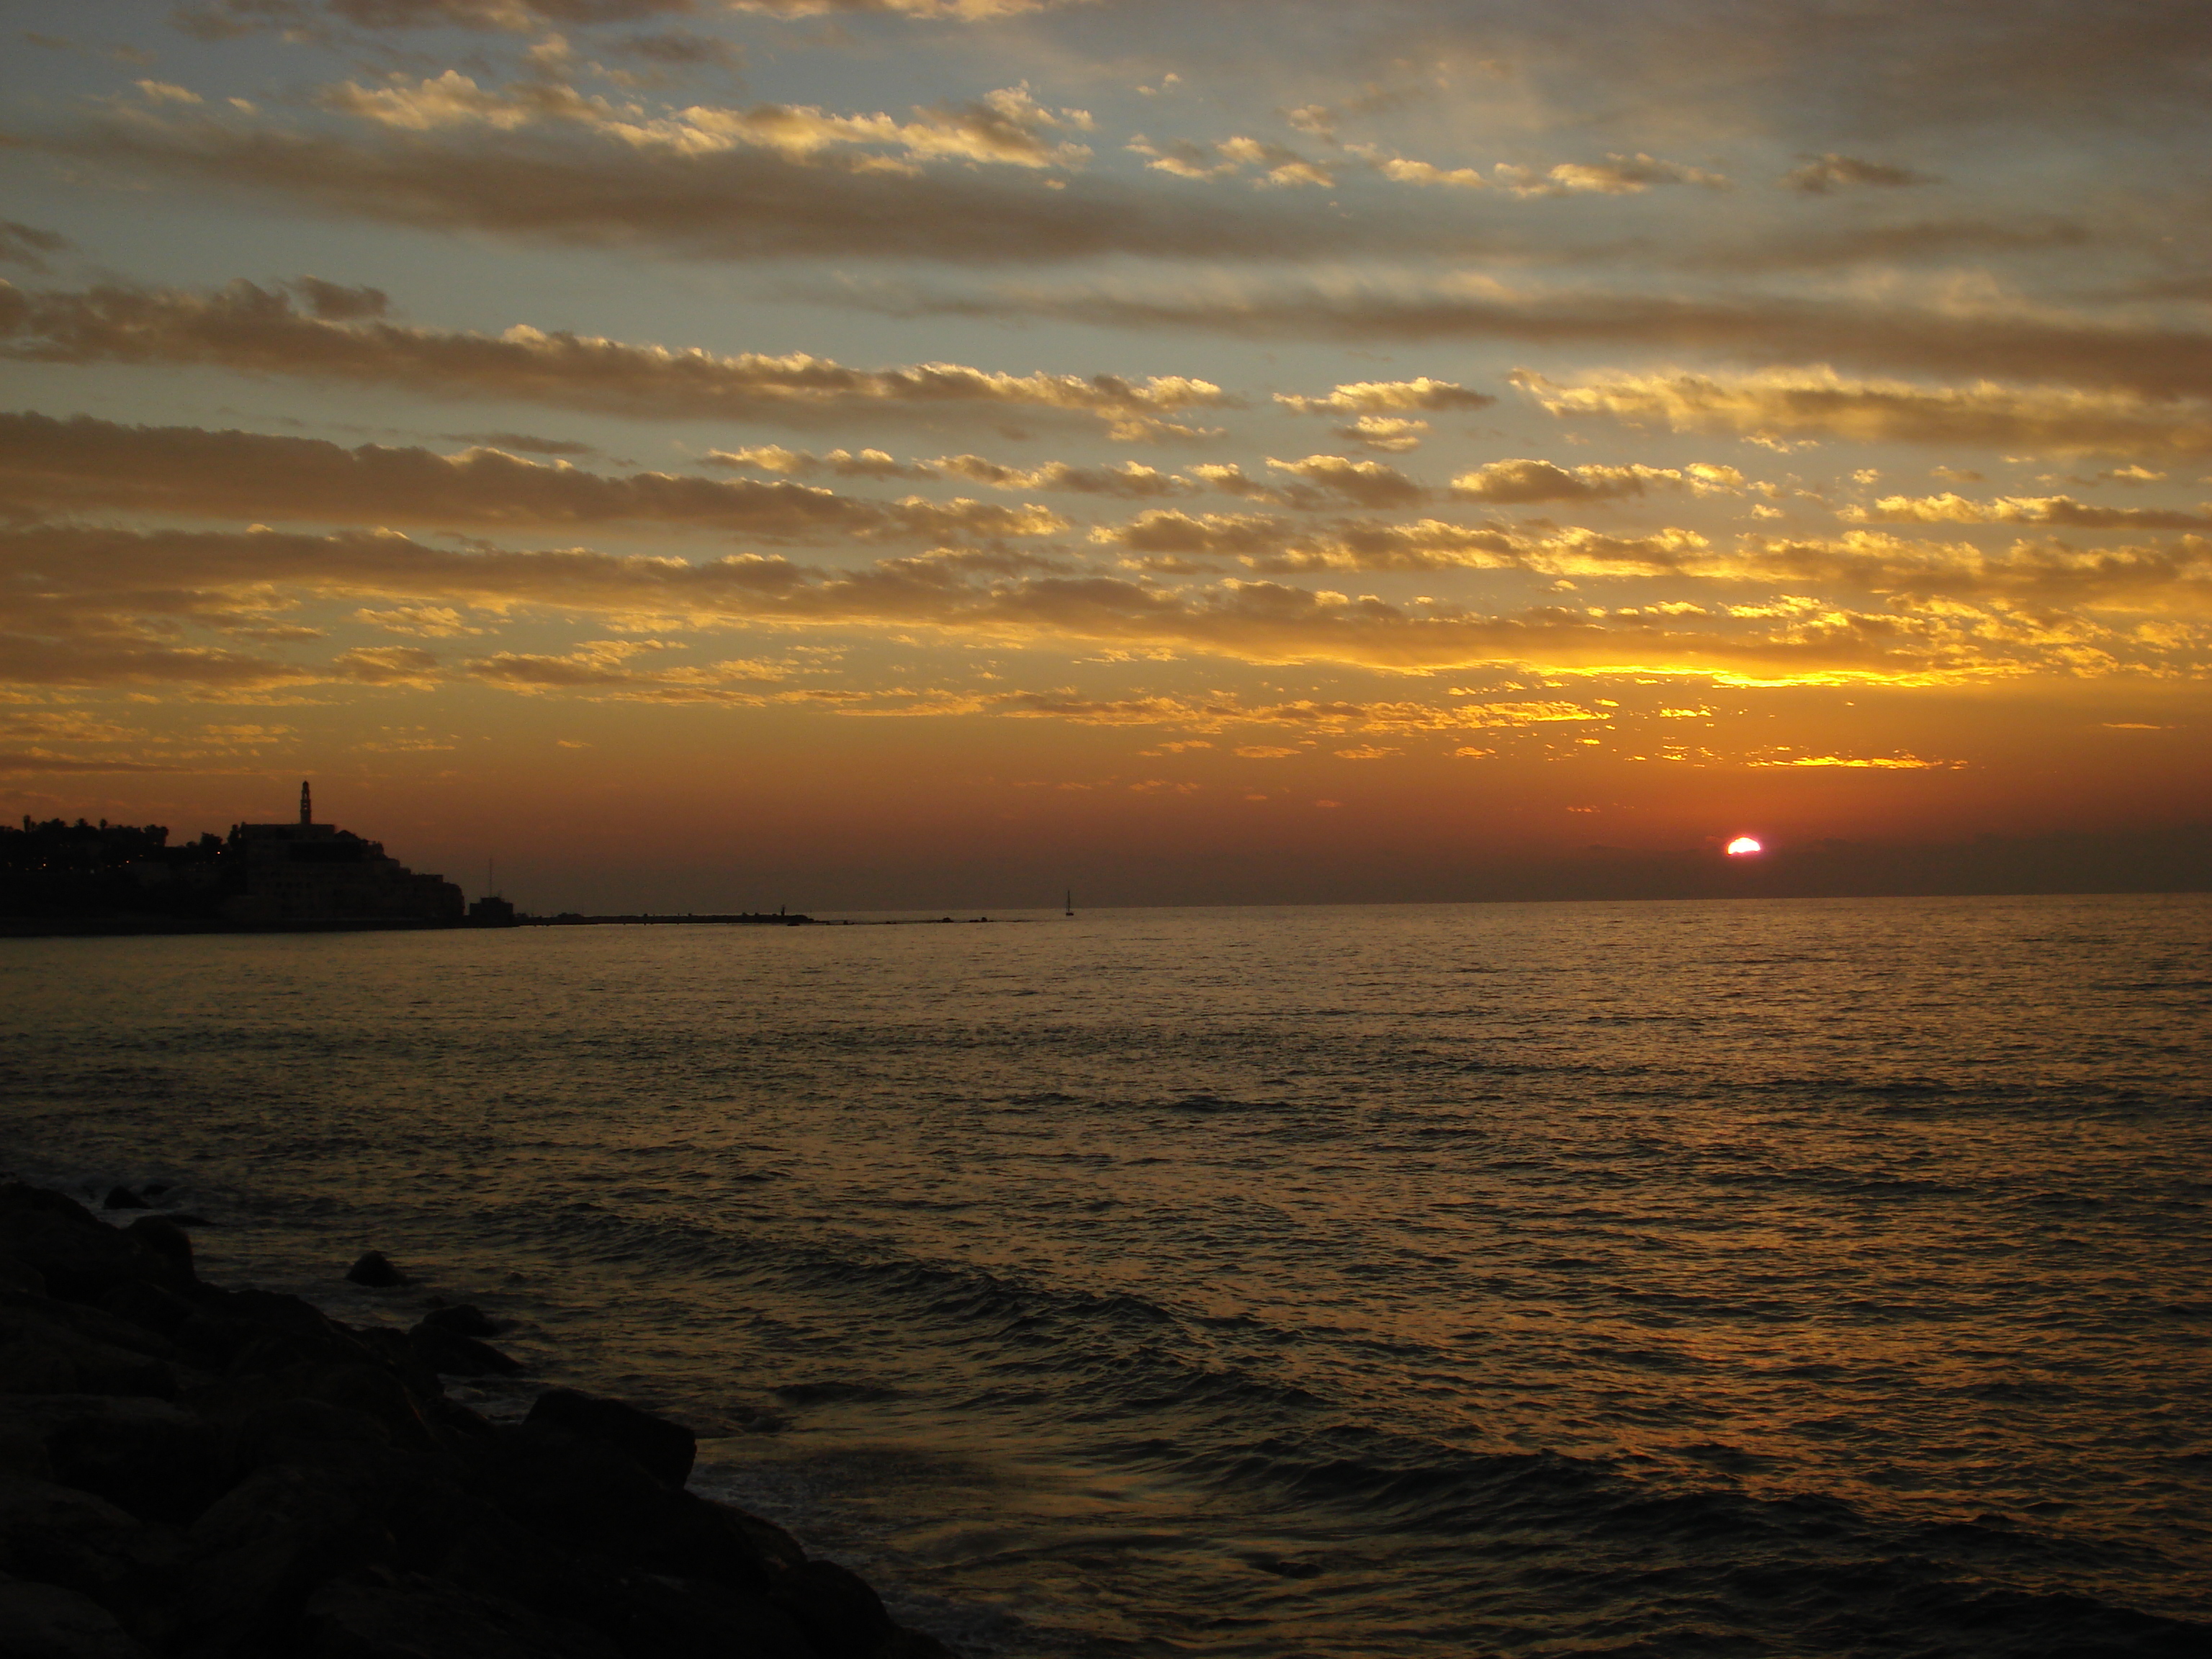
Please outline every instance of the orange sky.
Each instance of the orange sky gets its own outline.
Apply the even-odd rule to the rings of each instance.
[[[1113,902],[1462,896],[1482,872],[1604,846],[1655,854],[1759,833],[1775,846],[2158,829],[2212,817],[2205,722],[2212,541],[2202,72],[2212,40],[2197,7],[1876,3],[1780,3],[1376,5],[818,0],[213,0],[175,10],[87,3],[5,53],[8,204],[0,228],[0,809],[208,828],[283,815],[303,775],[327,816],[477,890],[495,852],[530,905],[1049,903],[1067,881]]]

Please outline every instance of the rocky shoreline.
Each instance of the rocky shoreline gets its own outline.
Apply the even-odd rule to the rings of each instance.
[[[658,1659],[694,1652],[757,1659],[951,1659],[941,1643],[896,1625],[866,1583],[763,1520],[685,1491],[696,1450],[691,1431],[624,1403],[555,1388],[539,1395],[520,1423],[497,1425],[446,1396],[440,1378],[520,1369],[484,1339],[496,1331],[472,1308],[437,1308],[410,1330],[343,1324],[296,1297],[201,1283],[184,1228],[156,1214],[112,1226],[64,1194],[17,1183],[0,1186],[0,1652],[21,1659]],[[370,1283],[390,1265],[364,1257],[353,1276]]]

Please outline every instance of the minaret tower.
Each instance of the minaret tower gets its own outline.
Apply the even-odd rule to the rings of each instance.
[[[310,786],[307,781],[303,781],[301,790],[300,805],[300,823],[302,827],[310,827],[313,823]]]

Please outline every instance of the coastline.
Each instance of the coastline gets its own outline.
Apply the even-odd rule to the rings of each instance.
[[[818,918],[802,914],[641,914],[518,915],[510,921],[430,921],[410,918],[338,918],[258,921],[154,916],[0,917],[0,939],[99,938],[310,934],[374,932],[473,932],[541,927],[702,926],[711,927],[896,927],[991,924],[994,918],[942,916],[886,919]],[[1001,926],[1035,919],[999,918]]]
[[[441,1377],[512,1374],[522,1368],[488,1343],[497,1325],[471,1307],[433,1307],[414,1328],[345,1324],[295,1296],[204,1284],[194,1270],[187,1215],[169,1219],[125,1188],[109,1196],[135,1218],[117,1227],[61,1192],[13,1182],[0,1187],[0,1649],[33,1659],[212,1659],[282,1653],[318,1659],[641,1659],[702,1646],[783,1659],[951,1659],[943,1644],[895,1624],[870,1586],[767,1521],[686,1490],[696,1449],[691,1430],[622,1401],[548,1388],[518,1422],[495,1423],[447,1396]],[[348,1274],[357,1284],[401,1285],[404,1277],[372,1253]]]

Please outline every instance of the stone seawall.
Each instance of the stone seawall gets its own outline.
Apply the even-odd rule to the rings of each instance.
[[[696,1653],[739,1659],[951,1659],[942,1644],[896,1625],[866,1583],[763,1520],[685,1491],[695,1449],[690,1431],[622,1402],[551,1389],[518,1424],[495,1425],[446,1396],[439,1377],[518,1369],[484,1340],[491,1325],[465,1307],[436,1310],[412,1329],[347,1326],[293,1296],[212,1286],[197,1279],[188,1233],[159,1216],[112,1227],[60,1192],[0,1185],[0,1651],[20,1659],[671,1659]]]

